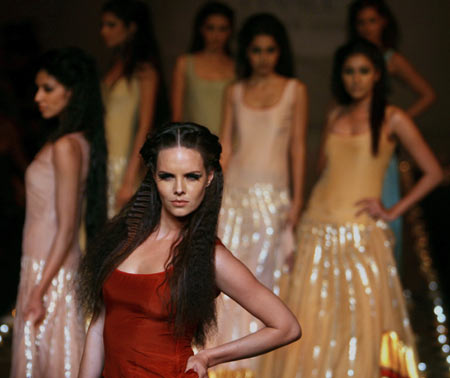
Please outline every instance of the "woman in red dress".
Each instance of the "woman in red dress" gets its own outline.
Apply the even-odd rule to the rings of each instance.
[[[269,351],[298,339],[301,333],[299,324],[287,307],[269,290],[259,283],[246,267],[228,251],[216,237],[217,221],[221,203],[223,178],[219,161],[221,149],[218,139],[205,127],[189,123],[173,123],[156,131],[146,142],[140,153],[150,169],[138,191],[122,212],[110,222],[91,245],[81,266],[81,282],[80,293],[84,304],[93,314],[86,341],[79,377],[166,377],[208,377],[208,368],[224,362],[250,357]],[[215,324],[215,299],[220,292],[227,294],[266,325],[256,332],[229,343],[201,350],[194,355],[191,344],[201,347]]]

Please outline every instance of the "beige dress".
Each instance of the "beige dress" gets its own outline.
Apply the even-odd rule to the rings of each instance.
[[[195,71],[195,62],[194,55],[188,55],[186,63],[185,86],[183,113],[183,120],[194,122],[207,127],[214,134],[219,135],[222,118],[223,101],[226,87],[233,81],[233,78],[222,80],[210,80],[204,79],[198,76]]]
[[[256,109],[243,104],[243,83],[236,84],[233,97],[234,120],[237,143],[226,174],[223,200],[220,214],[218,234],[225,246],[249,268],[259,281],[276,293],[279,291],[278,283],[285,254],[284,235],[290,231],[284,229],[290,205],[289,180],[289,146],[293,121],[294,106],[296,90],[296,80],[288,80],[279,103],[267,109]],[[218,300],[218,334],[216,343],[227,342],[244,336],[259,329],[262,324],[227,296],[223,295]],[[241,377],[252,377],[258,367],[259,359],[253,358],[219,366],[211,376]],[[231,369],[234,373],[224,372]]]
[[[26,216],[23,234],[23,249],[20,279],[13,330],[12,362],[11,377],[18,378],[28,377],[41,378],[77,377],[85,338],[84,321],[76,302],[73,281],[81,254],[77,237],[75,237],[66,259],[52,281],[43,299],[46,312],[43,322],[36,329],[23,319],[23,311],[33,287],[39,282],[57,232],[57,215],[55,201],[55,170],[53,160],[53,145],[48,143],[37,155],[26,171]],[[79,204],[80,213],[85,190],[85,185],[89,163],[89,144],[79,132],[64,136],[64,138],[73,138],[77,140],[82,150],[82,181]],[[78,216],[77,225],[81,221]]]
[[[140,98],[139,80],[133,75],[130,80],[124,77],[119,78],[110,88],[103,86],[103,97],[105,108],[105,133],[108,150],[108,163],[107,167],[108,179],[108,196],[107,200],[108,208],[108,219],[116,214],[115,202],[116,194],[121,186],[123,178],[130,154],[132,149],[138,121]]]
[[[365,215],[355,216],[357,208],[354,203],[363,198],[380,198],[384,176],[394,149],[394,144],[382,131],[378,155],[374,156],[371,151],[371,140],[370,131],[354,136],[329,133],[325,145],[327,166],[314,188],[309,204],[299,226],[299,245],[288,297],[288,305],[297,316],[303,328],[303,335],[301,340],[276,353],[271,366],[266,366],[266,376],[287,378],[342,377],[374,378],[392,376],[417,377],[414,337],[411,328],[392,250],[393,244],[391,231],[383,221],[376,221]]]

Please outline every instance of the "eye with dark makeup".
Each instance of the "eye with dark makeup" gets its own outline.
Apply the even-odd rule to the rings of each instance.
[[[191,172],[193,173],[189,173],[185,175],[186,178],[193,181],[197,181],[203,176],[199,173],[195,173]]]
[[[174,177],[174,175],[166,172],[159,172],[157,176],[158,176],[159,179],[164,181],[169,180],[169,179]]]

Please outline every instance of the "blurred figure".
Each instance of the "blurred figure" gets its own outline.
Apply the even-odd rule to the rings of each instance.
[[[81,253],[78,242],[78,232],[82,215],[82,204],[86,199],[85,220],[88,241],[106,220],[106,144],[104,136],[102,103],[99,83],[94,60],[75,47],[48,51],[40,60],[35,81],[37,86],[35,99],[44,120],[55,119],[58,125],[55,132],[39,152],[26,171],[26,216],[23,234],[23,250],[19,291],[14,322],[11,377],[64,377],[77,375],[85,336],[83,316],[76,305],[72,286]]]
[[[172,105],[173,113],[172,120],[177,121],[192,121],[207,126],[214,134],[219,135],[223,106],[223,100],[226,87],[234,78],[234,64],[231,54],[230,42],[232,34],[234,19],[233,11],[225,4],[218,2],[207,2],[198,12],[195,19],[192,41],[188,54],[179,57],[174,70],[172,88]]]
[[[409,116],[414,118],[423,113],[434,102],[436,97],[434,91],[430,85],[416,70],[407,59],[397,51],[398,39],[398,27],[394,16],[384,0],[357,0],[350,3],[348,15],[348,31],[349,39],[363,38],[375,44],[383,53],[388,73],[404,82],[409,88],[417,94],[417,99],[406,111]],[[394,153],[387,171],[384,183],[382,198],[383,204],[387,207],[391,207],[400,200],[401,195],[397,156]],[[402,217],[390,223],[396,237],[395,252],[397,263],[401,266],[402,232]]]
[[[158,45],[153,30],[153,25],[147,5],[141,1],[135,0],[110,0],[103,4],[101,34],[107,47],[114,49],[114,56],[110,68],[103,79],[103,88],[106,113],[105,120],[105,128],[109,154],[108,161],[108,176],[109,180],[108,195],[108,216],[112,217],[132,196],[140,179],[140,172],[141,164],[139,152],[154,121],[161,122],[164,117],[163,112],[168,109],[167,104],[164,100],[164,94]]]
[[[409,116],[400,109],[386,103],[386,72],[383,55],[376,46],[365,40],[358,40],[339,47],[334,58],[332,85],[337,104],[328,115],[324,133],[320,161],[324,171],[315,186],[299,226],[299,249],[291,276],[288,304],[304,325],[304,340],[284,350],[284,358],[278,358],[278,370],[267,376],[288,378],[300,377],[418,377],[415,343],[393,254],[391,235],[386,223],[399,217],[432,190],[442,180],[442,172],[438,162]],[[380,200],[383,180],[397,140],[405,147],[423,171],[423,175],[412,189],[391,208],[384,207]]]
[[[292,55],[286,30],[279,20],[271,14],[257,14],[246,20],[239,34],[238,59],[238,73],[240,80],[227,89],[222,132],[223,157],[222,164],[225,170],[225,186],[218,233],[223,242],[253,273],[264,285],[279,294],[278,282],[284,260],[291,255],[294,247],[293,230],[298,220],[302,203],[302,196],[307,115],[307,94],[305,85],[293,77]],[[262,324],[249,313],[241,309],[229,297],[223,296],[223,306],[218,306],[218,325],[220,332],[220,342],[232,340],[259,329]],[[259,359],[233,363],[218,369],[231,369],[234,373],[224,371],[223,374],[252,376],[256,373]]]

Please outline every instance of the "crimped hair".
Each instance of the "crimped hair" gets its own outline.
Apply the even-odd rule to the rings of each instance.
[[[81,131],[89,143],[90,147],[89,172],[87,177],[85,223],[87,237],[89,241],[103,225],[106,220],[106,192],[107,182],[106,169],[107,151],[104,128],[103,109],[98,73],[94,59],[78,48],[74,47],[63,48],[50,50],[43,55],[38,62],[37,69],[45,71],[72,92],[69,103],[63,111],[59,118],[59,122],[56,130],[50,137],[50,141],[54,141],[66,134]]]
[[[102,287],[111,272],[144,241],[159,226],[162,206],[154,177],[159,152],[164,149],[180,146],[196,150],[201,154],[206,171],[214,173],[214,177],[205,190],[205,195],[199,207],[186,217],[178,238],[172,245],[170,255],[165,267],[167,280],[170,288],[170,297],[166,302],[176,336],[184,336],[194,331],[194,344],[203,345],[208,332],[216,323],[215,300],[218,292],[215,282],[215,273],[214,256],[218,217],[221,204],[223,185],[223,176],[219,161],[221,148],[218,138],[205,127],[191,123],[170,123],[155,130],[141,149],[141,154],[148,167],[148,171],[140,187],[134,196],[119,214],[106,224],[104,229],[88,247],[87,252],[80,265],[80,281],[79,294],[84,308],[97,317],[102,307]]]
[[[331,87],[333,95],[338,103],[342,105],[348,105],[352,103],[353,99],[346,90],[342,78],[342,73],[345,62],[350,56],[361,54],[368,58],[372,63],[379,74],[379,77],[373,88],[372,101],[371,101],[369,118],[370,122],[372,142],[372,154],[377,155],[378,151],[381,128],[385,117],[385,110],[387,105],[387,101],[386,97],[388,92],[387,73],[384,58],[377,46],[363,39],[357,39],[342,46],[337,49],[334,56]]]
[[[205,44],[201,29],[204,25],[207,18],[212,15],[220,15],[226,18],[229,22],[231,31],[233,30],[234,20],[234,13],[232,9],[227,5],[223,3],[215,1],[210,1],[203,5],[199,10],[196,15],[194,23],[194,27],[191,44],[190,45],[189,52],[192,53],[200,51],[205,48]],[[231,57],[231,34],[230,37],[226,43],[225,48],[225,53]]]
[[[278,45],[280,53],[275,69],[278,74],[288,77],[294,77],[293,57],[287,32],[283,24],[273,15],[269,13],[260,13],[249,17],[244,23],[238,35],[237,71],[238,77],[242,79],[250,77],[252,70],[250,63],[247,56],[247,51],[254,38],[259,35],[268,35],[273,37]]]
[[[397,49],[398,46],[399,36],[398,24],[392,12],[384,0],[355,0],[350,4],[348,9],[347,26],[348,39],[351,40],[360,38],[357,29],[357,18],[360,11],[366,8],[374,8],[379,15],[386,21],[386,25],[382,33],[382,37],[383,49],[388,49],[390,48]]]

